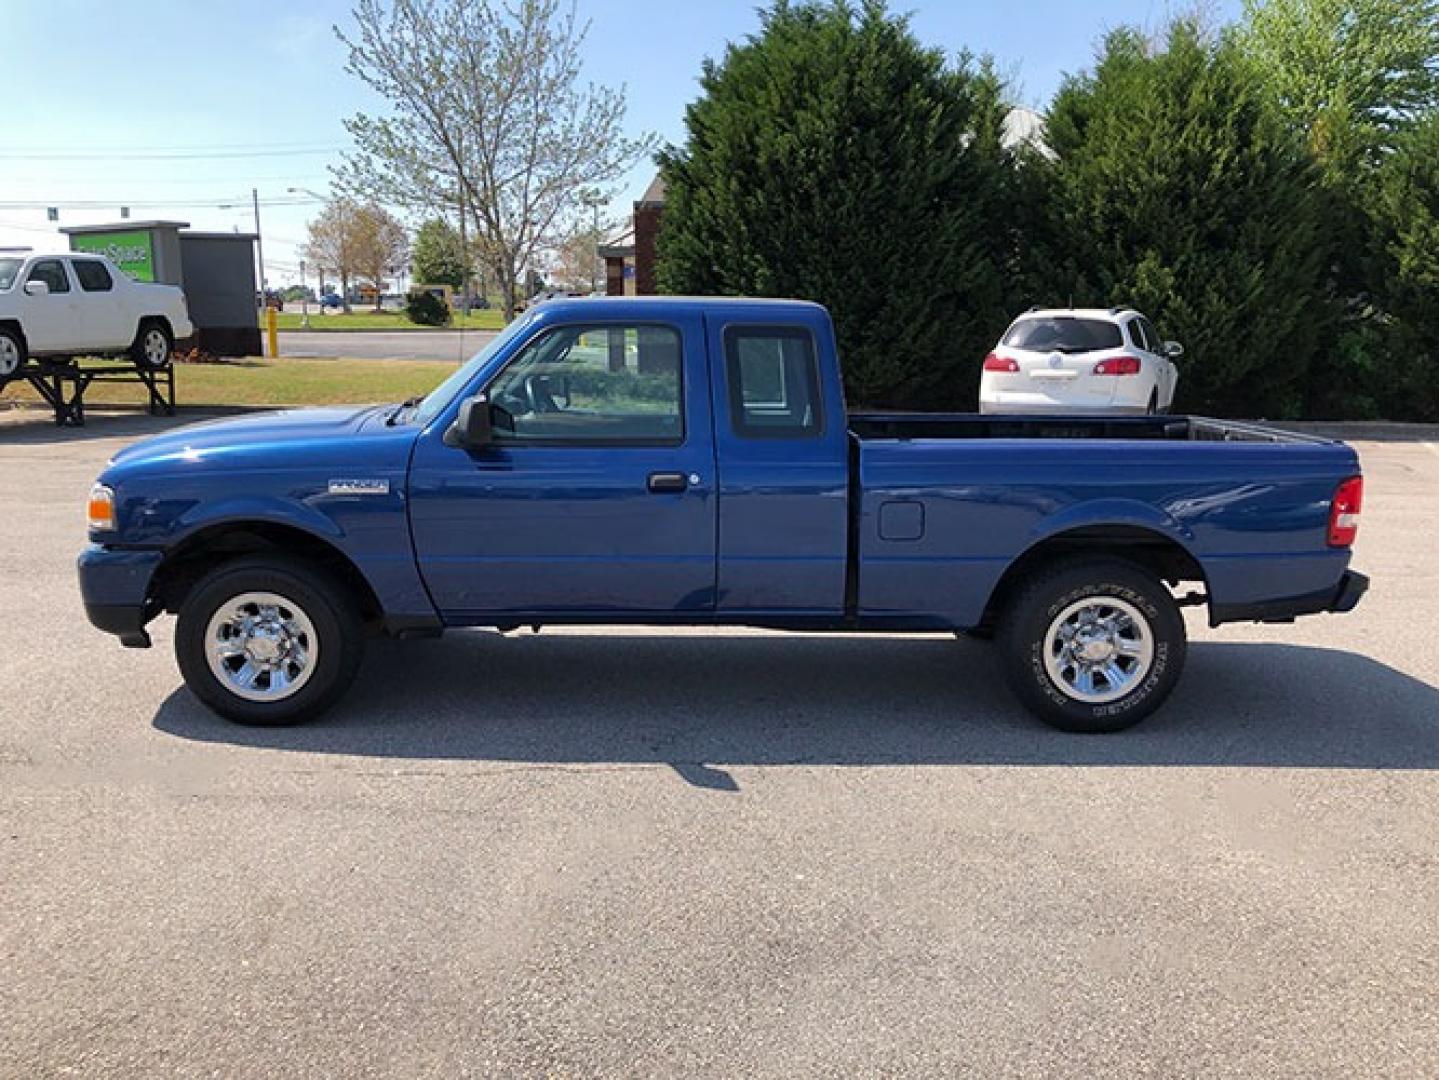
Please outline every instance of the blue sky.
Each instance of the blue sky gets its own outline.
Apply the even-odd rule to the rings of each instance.
[[[119,205],[132,205],[132,218],[174,217],[210,229],[250,228],[249,191],[257,187],[263,200],[286,200],[288,187],[326,190],[328,166],[346,143],[342,117],[378,105],[343,69],[344,54],[330,27],[349,23],[349,0],[251,0],[245,3],[185,0],[49,0],[45,3],[0,0],[0,32],[12,94],[0,130],[0,244],[63,248],[42,206],[61,204],[61,225],[117,220]],[[683,106],[695,97],[701,61],[758,28],[755,0],[580,0],[581,17],[591,20],[585,75],[594,82],[628,85],[630,130],[651,131],[672,142],[683,138]],[[1016,83],[1018,101],[1041,107],[1065,74],[1086,68],[1103,31],[1126,22],[1154,28],[1176,7],[1166,0],[1012,0],[1005,4],[968,0],[913,0],[891,8],[910,12],[917,36],[937,48],[991,53]],[[312,203],[261,207],[268,275],[272,283],[294,280]],[[637,168],[614,203],[617,216],[644,187],[653,169]],[[1220,0],[1210,5],[1220,17],[1235,17],[1241,0]],[[104,203],[91,208],[63,204]]]

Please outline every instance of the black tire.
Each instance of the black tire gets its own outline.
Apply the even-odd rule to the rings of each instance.
[[[186,684],[199,699],[222,717],[245,725],[274,726],[300,723],[318,716],[339,700],[355,678],[363,655],[364,640],[360,615],[344,585],[320,568],[298,559],[248,555],[214,569],[192,588],[180,608],[175,638],[176,659]],[[207,656],[209,625],[221,608],[247,593],[271,593],[298,610],[313,628],[315,652],[318,658],[301,686],[286,697],[269,701],[248,700],[218,678]]]
[[[1186,653],[1186,632],[1179,609],[1165,584],[1142,567],[1117,558],[1086,557],[1048,567],[1017,591],[1000,616],[997,637],[1006,678],[1016,696],[1034,714],[1051,726],[1070,732],[1091,733],[1115,732],[1134,725],[1155,711],[1169,695],[1180,677]],[[1148,634],[1151,649],[1146,667],[1138,660],[1131,674],[1137,685],[1120,696],[1105,701],[1084,701],[1079,688],[1065,685],[1063,670],[1058,680],[1050,673],[1045,644],[1051,628],[1069,608],[1092,597],[1102,611],[1105,598],[1124,604],[1138,613],[1143,624],[1132,633],[1136,640]],[[1098,693],[1112,693],[1124,685],[1097,687],[1094,675],[1089,676],[1089,689]],[[1131,626],[1135,621],[1120,613],[1120,620]],[[1057,656],[1052,663],[1064,667]]]
[[[162,370],[170,364],[174,345],[173,335],[162,319],[144,319],[140,324],[130,350],[130,358],[137,368],[148,370]],[[160,351],[160,342],[163,342],[163,355]]]
[[[0,328],[0,367],[0,384],[16,377],[23,368],[28,357],[26,344],[20,333],[8,328]]]

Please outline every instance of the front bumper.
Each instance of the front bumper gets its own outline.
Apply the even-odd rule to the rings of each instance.
[[[164,557],[161,551],[112,549],[93,543],[81,553],[77,565],[81,594],[88,619],[98,629],[118,636],[126,647],[149,647],[150,641],[144,625],[157,613],[150,598],[150,586],[155,572]]]
[[[1369,587],[1369,577],[1356,571],[1346,570],[1336,587],[1296,597],[1233,605],[1211,605],[1210,624],[1214,626],[1230,622],[1291,622],[1299,616],[1326,612],[1345,613],[1355,608]]]

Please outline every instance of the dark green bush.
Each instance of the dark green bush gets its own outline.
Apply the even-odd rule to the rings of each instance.
[[[451,322],[451,314],[449,306],[440,296],[425,290],[410,291],[406,298],[406,314],[410,321],[418,325],[427,326],[445,326]]]

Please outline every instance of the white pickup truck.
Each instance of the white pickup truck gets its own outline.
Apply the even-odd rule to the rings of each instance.
[[[169,364],[176,339],[188,338],[194,331],[182,291],[176,286],[135,282],[103,256],[77,253],[57,254],[0,254],[0,383],[18,375],[29,357],[60,358],[79,356],[129,356],[138,368],[157,369]]]

